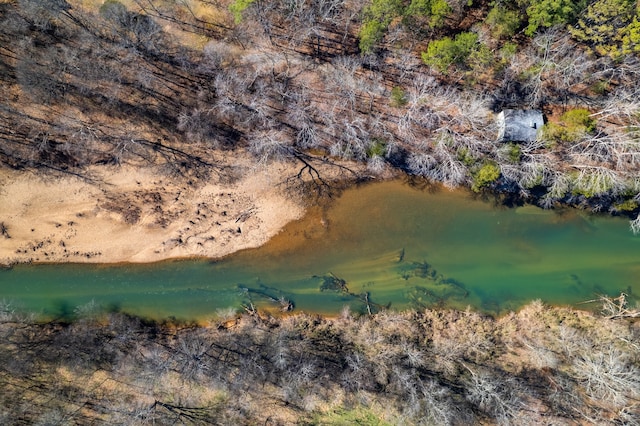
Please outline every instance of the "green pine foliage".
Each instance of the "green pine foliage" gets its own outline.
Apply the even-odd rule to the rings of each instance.
[[[377,43],[381,40],[392,21],[401,15],[403,10],[403,5],[401,0],[373,0],[371,4],[364,9],[364,14],[362,26],[360,32],[360,49],[362,53],[371,53]]]
[[[640,52],[640,25],[637,20],[638,6],[636,0],[598,0],[588,6],[587,10],[578,20],[575,26],[569,29],[574,38],[590,45],[597,54],[604,56],[610,56],[615,59],[625,54]]]
[[[368,158],[379,157],[384,157],[387,150],[387,143],[385,140],[378,138],[372,138],[368,147],[367,148],[366,153]]]
[[[449,37],[444,37],[443,39],[431,41],[428,46],[427,51],[422,53],[422,58],[425,64],[437,69],[441,72],[446,72],[449,67],[457,61],[458,57],[456,43]]]
[[[424,63],[445,74],[452,65],[465,65],[469,66],[472,62],[485,63],[490,52],[487,48],[479,43],[477,34],[470,32],[464,32],[456,35],[454,39],[447,37],[437,40],[432,41],[427,47],[427,51],[422,53],[422,58]]]
[[[633,199],[628,199],[621,202],[614,204],[614,210],[620,212],[632,212],[636,210],[639,206],[638,207],[638,202]]]
[[[528,18],[528,25],[525,30],[525,34],[531,36],[537,32],[539,28],[548,28],[558,25],[571,24],[579,13],[586,7],[586,0],[581,0],[577,1],[571,0],[531,0],[526,10]]]
[[[509,162],[513,164],[517,164],[520,162],[522,155],[522,149],[518,143],[510,143],[505,146],[504,150],[507,158]]]
[[[372,53],[375,46],[383,37],[387,29],[387,25],[374,19],[375,20],[368,20],[364,22],[360,30],[359,36],[360,40],[359,45],[360,51],[365,54]]]
[[[404,25],[418,29],[431,28],[439,28],[443,26],[447,17],[453,10],[446,0],[413,0],[408,3],[398,0],[372,0],[371,4],[364,9],[362,25],[359,34],[360,41],[359,46],[362,53],[372,53],[377,43],[381,41],[393,21],[399,18]]]
[[[624,55],[632,54],[636,54],[640,53],[640,21],[638,20],[638,16],[634,16],[633,20],[621,33],[621,54]]]
[[[515,35],[515,34],[522,25],[522,20],[520,12],[517,10],[511,9],[502,4],[496,4],[489,12],[485,20],[486,24],[489,25],[492,36],[498,39],[507,39]]]
[[[422,23],[426,21],[427,25],[433,28],[439,28],[443,26],[446,18],[452,11],[451,6],[444,0],[412,0],[404,13],[405,22]]]

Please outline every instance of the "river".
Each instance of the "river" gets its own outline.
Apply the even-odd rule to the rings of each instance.
[[[623,290],[635,301],[640,293],[640,238],[631,234],[627,219],[587,214],[578,210],[546,211],[532,206],[505,208],[475,198],[463,191],[450,191],[437,187],[418,189],[402,181],[390,181],[365,185],[347,190],[328,209],[311,211],[305,218],[290,225],[263,247],[237,253],[219,261],[203,260],[170,261],[152,264],[94,265],[71,264],[55,265],[18,265],[9,270],[0,271],[0,300],[20,309],[38,313],[46,317],[71,316],[83,305],[123,311],[156,319],[171,318],[205,320],[214,317],[217,310],[231,307],[240,310],[242,305],[277,311],[281,300],[291,301],[296,311],[335,315],[347,305],[357,312],[374,311],[388,307],[399,310],[439,306],[461,308],[468,306],[494,315],[513,310],[536,298],[555,305],[576,305],[599,294],[617,296]]]

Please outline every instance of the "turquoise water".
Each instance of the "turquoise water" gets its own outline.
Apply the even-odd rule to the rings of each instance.
[[[513,209],[502,208],[473,198],[463,191],[419,190],[399,181],[372,184],[348,190],[326,211],[311,212],[306,218],[289,226],[263,247],[238,253],[219,261],[197,260],[174,261],[143,265],[20,265],[0,273],[0,299],[16,307],[49,316],[71,315],[81,305],[92,303],[105,309],[120,310],[158,319],[169,317],[204,320],[214,317],[218,309],[253,304],[262,309],[278,311],[280,298],[292,301],[296,311],[336,314],[346,305],[359,312],[372,311],[386,307],[398,309],[446,306],[461,308],[469,306],[491,313],[500,313],[517,308],[536,298],[552,304],[577,304],[598,294],[618,295],[623,290],[636,300],[640,290],[640,238],[629,233],[628,220],[604,216],[591,216],[574,210],[546,211],[531,206]],[[334,286],[338,279],[343,280],[344,288]]]

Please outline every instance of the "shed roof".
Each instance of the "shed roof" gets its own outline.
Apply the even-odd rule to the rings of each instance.
[[[498,136],[498,140],[504,142],[531,142],[537,139],[538,133],[544,124],[544,120],[542,112],[538,110],[523,110],[507,109],[498,114],[497,123],[499,131]]]

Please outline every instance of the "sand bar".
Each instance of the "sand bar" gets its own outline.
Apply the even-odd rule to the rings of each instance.
[[[89,262],[93,263],[150,262],[172,258],[195,257],[218,258],[242,249],[260,246],[277,233],[288,223],[304,214],[303,204],[283,190],[282,180],[290,174],[286,164],[265,168],[245,168],[232,179],[208,179],[194,183],[192,179],[166,176],[153,167],[115,166],[93,166],[83,171],[83,176],[90,176],[91,180],[69,175],[0,169],[0,222],[6,232],[0,236],[0,265],[30,262]]]

